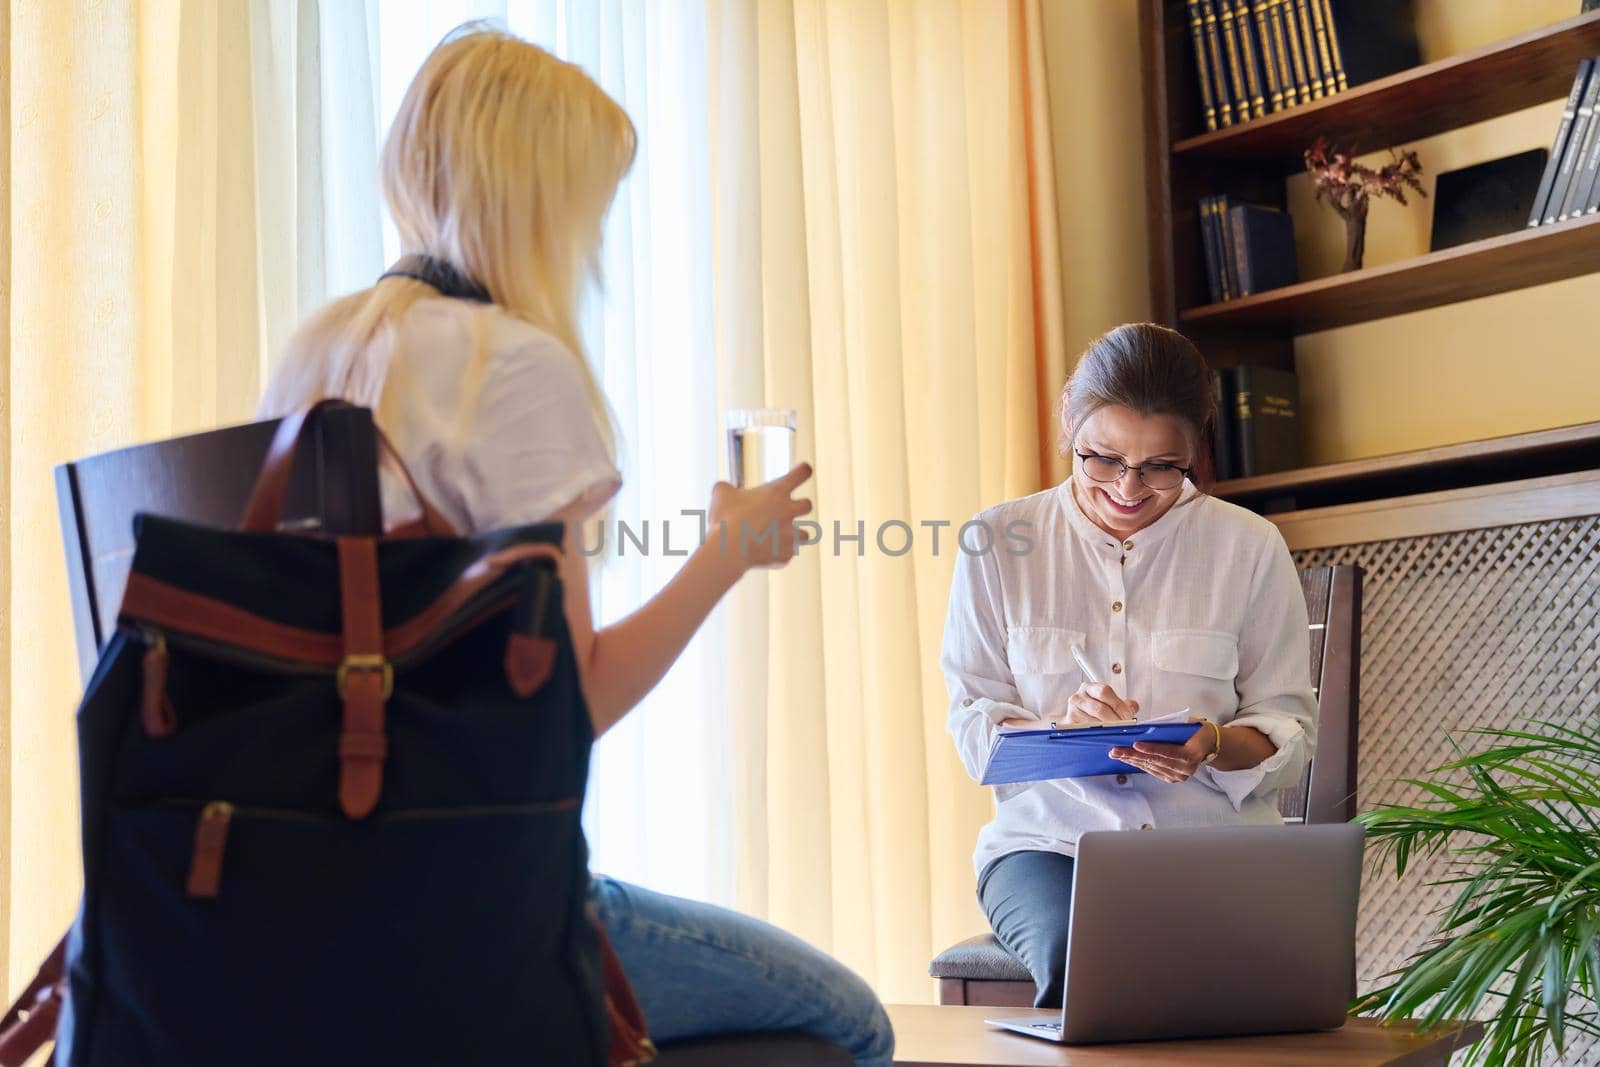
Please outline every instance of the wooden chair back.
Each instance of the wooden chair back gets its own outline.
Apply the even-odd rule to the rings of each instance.
[[[200,433],[109,452],[56,467],[55,478],[81,673],[86,682],[93,673],[100,651],[113,634],[133,555],[133,517],[142,512],[213,526],[234,527],[239,523],[278,424],[271,420]],[[368,409],[338,404],[317,412],[291,479],[283,526],[334,534],[374,534],[382,531],[375,425]]]
[[[1360,655],[1361,567],[1343,565],[1301,569],[1300,575],[1310,623],[1311,675],[1318,702],[1317,745],[1315,754],[1299,786],[1279,793],[1279,808],[1286,822],[1316,823],[1347,822],[1356,815],[1356,784]]]

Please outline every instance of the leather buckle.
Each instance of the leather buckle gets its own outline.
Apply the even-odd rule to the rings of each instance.
[[[382,699],[386,702],[392,694],[394,687],[394,672],[392,664],[381,654],[352,654],[346,656],[337,668],[335,677],[337,691],[342,700],[346,696],[347,675],[352,671],[381,671],[383,680]]]

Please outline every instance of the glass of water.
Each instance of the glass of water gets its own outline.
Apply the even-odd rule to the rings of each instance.
[[[794,467],[795,437],[797,420],[796,411],[789,409],[762,408],[758,409],[735,409],[727,412],[726,423],[728,446],[729,482],[739,487],[748,487],[769,482],[788,473]]]

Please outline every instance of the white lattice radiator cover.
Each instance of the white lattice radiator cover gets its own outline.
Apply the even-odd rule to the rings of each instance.
[[[1600,727],[1600,517],[1591,516],[1294,552],[1298,567],[1356,564],[1363,568],[1358,777],[1359,808],[1415,800],[1419,790],[1398,783],[1451,758],[1445,734],[1480,727],[1518,726],[1539,717]],[[1447,890],[1423,884],[1444,873],[1441,864],[1422,861],[1397,883],[1391,866],[1368,862],[1358,926],[1358,972],[1363,990],[1400,965],[1432,932]],[[1600,1047],[1571,1048],[1565,1062],[1580,1063],[1600,1059]]]

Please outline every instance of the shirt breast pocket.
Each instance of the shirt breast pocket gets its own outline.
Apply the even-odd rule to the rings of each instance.
[[[1236,679],[1239,667],[1237,640],[1233,634],[1219,631],[1185,629],[1160,631],[1153,634],[1154,686],[1158,710],[1163,714],[1186,707],[1194,714],[1222,722],[1232,718],[1237,709]]]
[[[1048,719],[1065,719],[1068,699],[1084,680],[1071,652],[1073,645],[1083,647],[1085,632],[1055,627],[1011,627],[1007,635],[1007,657],[1023,706]]]

